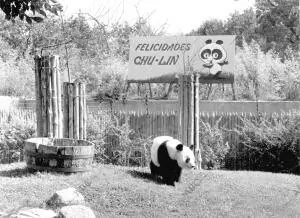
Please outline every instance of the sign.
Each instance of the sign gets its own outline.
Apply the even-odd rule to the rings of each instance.
[[[222,76],[223,73],[228,74],[233,74],[234,70],[235,42],[235,36],[223,35],[217,36],[174,36],[134,37],[130,38],[130,52],[128,80],[145,80],[177,74],[182,74],[188,71],[186,69],[193,69],[193,71],[216,78]]]

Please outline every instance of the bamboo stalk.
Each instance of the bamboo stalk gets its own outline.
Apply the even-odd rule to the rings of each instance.
[[[75,139],[79,139],[79,88],[78,83],[74,83],[73,86],[73,91],[74,95],[73,102],[73,107],[74,112],[73,117],[73,123],[74,133],[73,138]]]
[[[183,92],[183,75],[179,75],[179,82],[178,80],[179,84],[178,97],[179,107],[179,111],[178,128],[178,136],[179,140],[182,140],[182,131],[183,125],[182,127],[183,113],[183,100],[182,96]]]
[[[54,70],[56,71],[56,75],[57,93],[57,104],[58,122],[58,137],[61,138],[63,137],[63,119],[62,106],[62,102],[61,95],[62,97],[61,88],[61,83],[59,67],[59,56],[54,56],[55,58],[55,66]]]
[[[53,137],[53,122],[52,101],[52,84],[51,73],[52,75],[50,61],[50,56],[47,56],[45,57],[47,61],[46,62],[47,64],[45,65],[46,79],[46,101],[47,119],[47,137]]]
[[[199,96],[200,98],[199,85],[199,76],[200,75],[196,74],[195,83],[195,137],[195,153],[197,164],[197,168],[201,170],[201,163],[202,161],[200,143],[200,110],[199,106],[200,101]]]
[[[191,135],[190,140],[188,145],[194,145],[195,141],[195,132],[194,128],[195,124],[194,122],[195,104],[195,86],[195,76],[193,73],[191,76],[191,80],[190,85],[191,83],[190,100],[190,132]]]
[[[64,100],[63,113],[63,137],[65,138],[69,138],[69,98],[68,93],[69,87],[69,83],[65,82],[63,84],[63,96]]]
[[[73,107],[73,98],[74,100],[73,93],[73,83],[69,83],[68,86],[68,99],[69,99],[68,101],[69,105],[68,103],[69,111],[68,122],[69,138],[73,138],[74,134],[73,129],[74,128],[73,125],[73,118],[74,114]]]
[[[81,83],[79,83],[79,139],[83,139],[83,118],[84,114],[83,107],[84,102],[83,101],[83,84]]]
[[[188,75],[184,75],[183,88],[183,129],[182,127],[183,134],[183,138],[182,142],[185,144],[187,144],[188,134],[188,101]]]
[[[87,132],[86,132],[87,127],[86,123],[87,125],[87,111],[86,96],[86,85],[84,84],[82,84],[82,90],[83,106],[83,120],[82,118],[83,126],[83,139],[86,139],[87,137]]]
[[[47,100],[46,102],[47,97],[47,93],[46,89],[47,85],[47,76],[45,66],[46,68],[46,61],[45,57],[41,57],[41,85],[40,83],[41,91],[41,116],[42,130],[42,135],[43,137],[47,137]]]
[[[53,125],[52,126],[53,131],[52,133],[54,138],[57,138],[58,136],[58,116],[57,93],[57,74],[55,61],[55,57],[51,55],[50,60],[50,68],[49,70],[50,76],[49,78],[51,83],[52,89],[51,98],[52,96],[51,102],[52,100],[52,113],[53,117],[52,122]]]
[[[35,82],[36,100],[36,111],[37,129],[37,137],[41,137],[43,136],[43,132],[42,113],[42,102],[41,83],[41,59],[39,56],[35,56]]]

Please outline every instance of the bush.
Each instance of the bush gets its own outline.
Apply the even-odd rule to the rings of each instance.
[[[300,137],[300,113],[292,113],[281,115],[273,115],[272,117],[262,116],[262,115],[251,121],[250,119],[243,118],[243,126],[241,126],[236,130],[241,139],[240,150],[237,154],[237,158],[242,162],[241,168],[245,169],[265,171],[287,173],[295,173],[300,174],[300,168],[299,164],[300,158],[299,154],[300,148],[299,149]]]
[[[24,113],[27,112],[15,110],[17,111],[3,112],[8,116],[3,116],[7,119],[2,119],[0,123],[0,163],[10,163],[24,160],[23,159],[23,151],[25,140],[35,136],[35,125],[32,121],[25,119]],[[17,116],[22,113],[24,115]]]
[[[300,94],[298,90],[300,82],[299,72],[300,68],[299,56],[291,51],[291,48],[284,51],[286,59],[283,59],[272,49],[265,53],[261,50],[259,44],[254,41],[248,45],[245,41],[242,49],[238,49],[235,58],[235,84],[237,92],[237,98],[240,99],[254,100],[258,99],[263,100],[276,100],[280,99],[295,100],[300,100]]]
[[[149,162],[149,149],[147,145],[149,145],[151,138],[147,138],[137,133],[131,129],[128,123],[128,117],[123,117],[119,115],[115,115],[113,116],[106,112],[101,112],[101,116],[98,115],[97,117],[101,117],[101,121],[92,116],[89,117],[89,123],[87,127],[88,137],[87,139],[95,144],[95,160],[100,163],[111,164],[126,166],[146,166]]]
[[[204,122],[201,119],[200,136],[200,143],[202,147],[202,158],[203,164],[205,169],[219,169],[223,167],[224,167],[225,162],[225,157],[229,150],[229,146],[227,142],[225,144],[224,141],[223,132],[219,125],[220,122],[222,118],[221,116],[216,123],[212,126],[208,123]]]

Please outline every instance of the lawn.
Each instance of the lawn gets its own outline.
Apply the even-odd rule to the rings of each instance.
[[[88,204],[94,211],[97,217],[300,217],[300,176],[262,172],[232,171],[184,171],[182,177],[182,181],[174,187],[163,185],[152,180],[148,168],[133,168],[108,165],[94,165],[90,172],[68,175],[53,173],[40,172],[32,174],[28,172],[23,162],[9,165],[0,165],[0,212],[12,212],[21,207],[44,207],[46,201],[55,191],[72,186],[78,189],[84,196]]]

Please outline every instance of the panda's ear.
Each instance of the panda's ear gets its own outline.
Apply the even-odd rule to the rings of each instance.
[[[182,151],[183,149],[183,145],[182,144],[178,144],[176,147],[177,152],[178,151]]]
[[[194,145],[190,145],[190,149],[193,151],[195,146]]]
[[[212,42],[211,38],[210,40],[209,38],[207,41],[206,39],[206,44],[211,44]]]
[[[221,45],[222,43],[223,45],[223,41],[221,40],[217,40],[216,43],[217,44]]]

